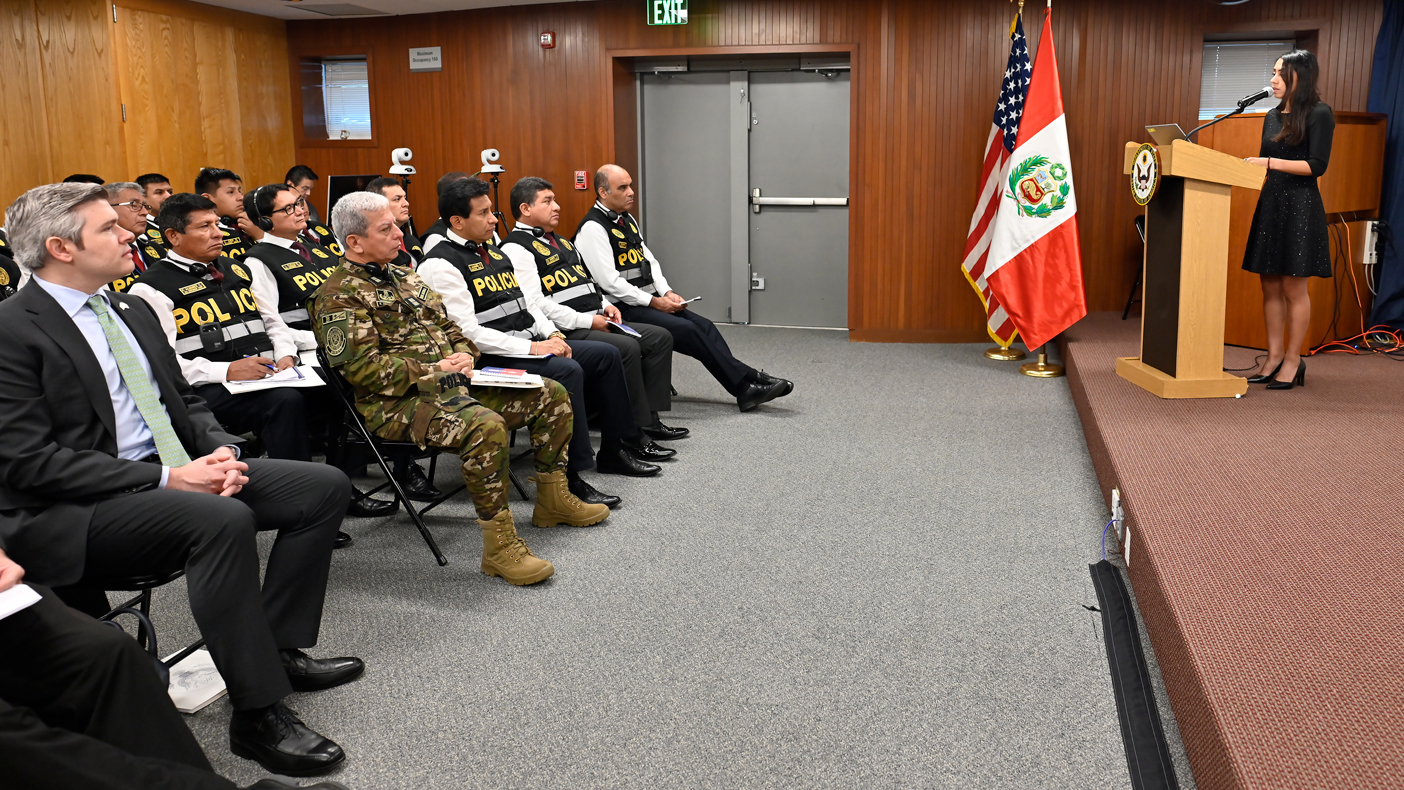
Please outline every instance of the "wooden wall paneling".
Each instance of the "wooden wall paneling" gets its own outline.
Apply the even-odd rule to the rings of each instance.
[[[8,109],[0,114],[0,160],[5,164],[0,170],[0,215],[20,195],[31,187],[53,180],[48,117],[34,0],[0,0],[0,99],[0,105]]]
[[[510,180],[530,172],[567,185],[573,171],[628,157],[638,144],[630,138],[628,93],[612,59],[646,51],[684,54],[705,48],[736,47],[738,53],[841,44],[853,54],[850,243],[850,337],[877,340],[983,340],[983,310],[958,270],[1006,49],[1011,4],[905,0],[693,0],[689,26],[649,27],[636,1],[603,0],[446,13],[428,16],[288,23],[290,63],[300,54],[370,45],[377,55],[372,77],[378,144],[375,149],[297,147],[297,158],[322,173],[385,172],[391,148],[413,147],[418,175],[409,192],[418,219],[435,217],[432,182],[449,169],[475,170],[479,148],[500,147]],[[1383,12],[1377,0],[1266,0],[1237,6],[1128,4],[1117,0],[1063,0],[1055,10],[1054,24],[1080,210],[1079,219],[1089,309],[1120,310],[1137,271],[1141,247],[1120,161],[1123,143],[1145,138],[1144,124],[1196,118],[1203,35],[1216,32],[1318,29],[1324,94],[1337,110],[1364,110],[1374,39]],[[444,72],[408,75],[408,47],[442,45]],[[564,224],[571,228],[589,203],[589,194],[561,188]],[[1042,8],[1030,4],[1024,27],[1035,40],[1042,25]],[[558,32],[558,48],[543,52],[535,39],[543,29]],[[571,129],[557,140],[544,133],[543,115]]]
[[[281,31],[273,33],[231,27],[230,31],[238,76],[234,86],[242,112],[236,116],[242,141],[245,186],[282,183],[287,170],[294,164],[293,125],[290,75],[285,67],[287,48],[286,35]]]
[[[112,180],[125,172],[125,152],[122,137],[121,110],[113,53],[111,7],[101,0],[45,0],[36,4],[40,63],[43,73],[44,106],[51,135],[60,135],[57,139],[50,138],[50,175],[58,179],[75,172],[94,173],[107,180]]]

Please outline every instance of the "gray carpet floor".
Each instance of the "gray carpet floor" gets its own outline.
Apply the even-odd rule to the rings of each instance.
[[[520,589],[478,572],[481,541],[466,498],[444,505],[428,519],[452,564],[439,568],[405,517],[347,521],[356,544],[335,554],[318,655],[359,654],[369,667],[363,679],[344,687],[288,700],[310,725],[342,744],[349,758],[331,777],[353,788],[1123,788],[1129,784],[1100,629],[1087,563],[1097,561],[1105,513],[1066,381],[1022,378],[1015,363],[988,362],[978,346],[849,344],[843,332],[725,327],[738,358],[795,381],[795,394],[744,415],[695,361],[677,356],[674,379],[680,396],[665,421],[693,429],[661,476],[644,480],[590,475],[600,488],[624,496],[625,503],[599,528],[542,530],[530,526],[530,504],[513,499],[518,527],[532,548],[558,567],[553,580]],[[218,771],[243,784],[264,775],[257,765],[229,754],[227,700],[187,718]],[[181,587],[158,590],[154,615],[167,648],[195,637]],[[444,455],[438,483],[453,485],[457,465]]]

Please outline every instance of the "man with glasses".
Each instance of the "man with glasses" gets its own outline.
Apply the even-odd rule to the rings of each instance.
[[[118,215],[117,224],[134,235],[134,239],[129,243],[129,256],[132,262],[132,269],[122,277],[114,280],[109,285],[110,291],[125,292],[136,279],[157,261],[165,257],[164,247],[147,235],[145,191],[137,182],[115,182],[104,185],[108,203]]]

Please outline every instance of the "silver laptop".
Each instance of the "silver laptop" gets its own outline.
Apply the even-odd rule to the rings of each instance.
[[[1163,124],[1165,125],[1146,126],[1145,128],[1155,143],[1160,146],[1169,146],[1176,140],[1187,140],[1187,136],[1178,124]]]

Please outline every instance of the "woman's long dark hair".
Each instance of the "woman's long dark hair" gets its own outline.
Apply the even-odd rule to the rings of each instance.
[[[1284,98],[1278,107],[1279,114],[1284,107],[1290,105],[1291,112],[1283,116],[1283,129],[1273,138],[1274,142],[1286,141],[1289,145],[1300,145],[1305,138],[1309,114],[1321,100],[1318,88],[1319,65],[1316,56],[1308,50],[1296,49],[1281,56],[1282,66],[1281,75],[1286,87]]]

